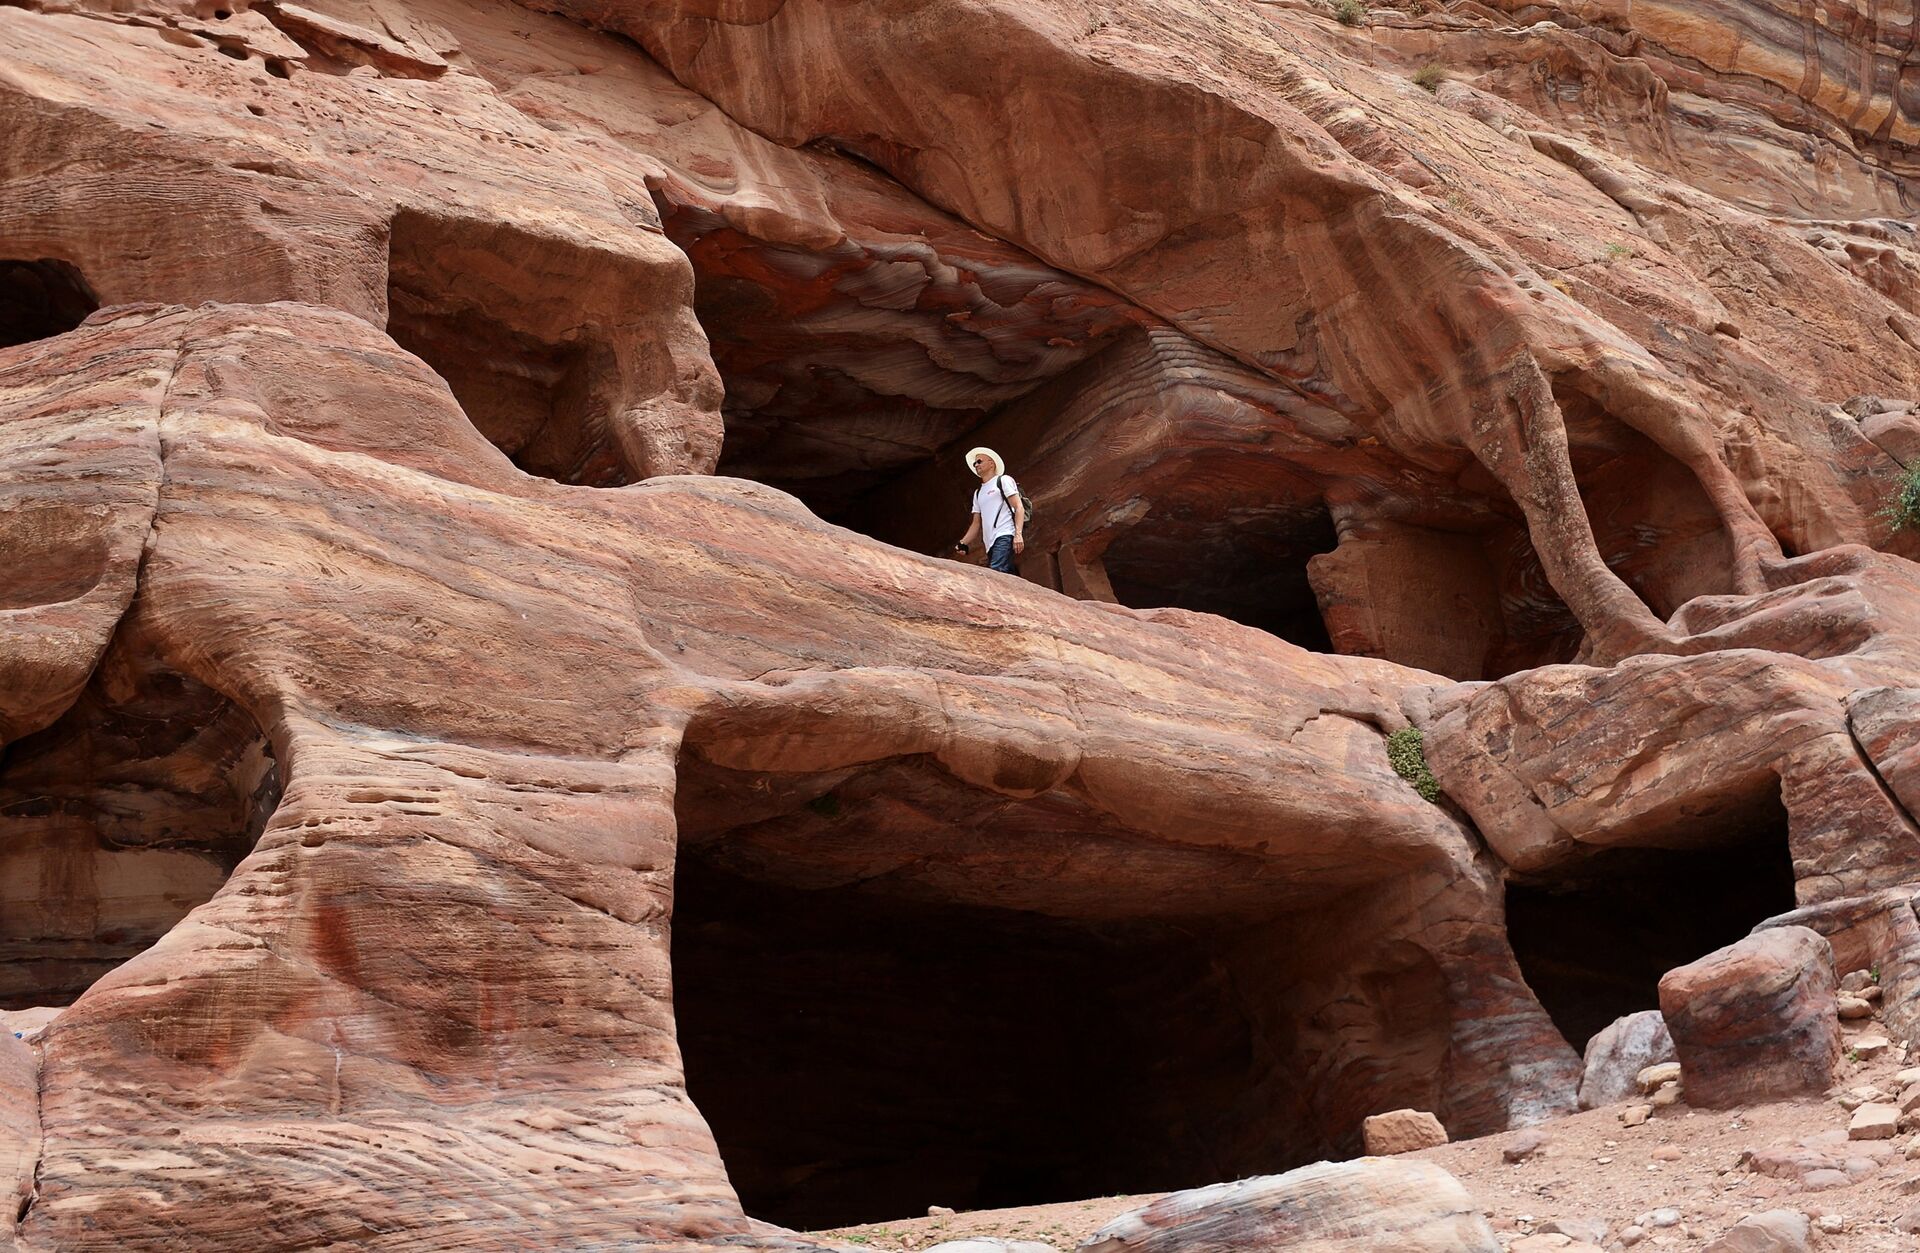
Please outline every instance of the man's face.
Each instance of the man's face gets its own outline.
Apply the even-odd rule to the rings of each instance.
[[[994,463],[992,459],[984,454],[975,457],[972,464],[979,478],[984,482],[988,480],[994,476]]]

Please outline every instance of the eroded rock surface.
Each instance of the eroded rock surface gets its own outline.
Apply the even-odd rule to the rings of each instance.
[[[1880,511],[1920,449],[1920,255],[1911,230],[1913,111],[1892,24],[1816,22],[1763,2],[1373,13],[1356,29],[1317,9],[1208,0],[780,2],[34,0],[0,9],[0,1012],[33,1027],[0,1041],[0,1219],[23,1250],[299,1247],[819,1248],[786,1229],[965,1207],[1197,1186],[1359,1152],[1368,1115],[1427,1109],[1457,1138],[1572,1109],[1587,1037],[1655,999],[1655,980],[1761,925],[1760,949],[1824,937],[1846,970],[1877,968],[1889,1029],[1919,1023],[1920,583]],[[935,560],[963,524],[958,449],[992,443],[1040,506],[1019,582]],[[1314,1207],[1424,1196],[1390,1247],[1480,1247],[1472,1202],[1381,1165],[1321,1168]],[[1418,729],[1437,802],[1391,768],[1385,738]],[[1215,1219],[1166,1202],[1136,1224],[1149,1242]]]

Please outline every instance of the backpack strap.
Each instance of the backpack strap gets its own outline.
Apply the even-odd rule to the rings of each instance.
[[[1002,474],[997,477],[996,485],[1001,492],[1003,503],[1008,510],[1010,522],[1018,528],[1020,524],[1020,517],[1011,504],[1010,498],[1005,486],[1006,475]]]

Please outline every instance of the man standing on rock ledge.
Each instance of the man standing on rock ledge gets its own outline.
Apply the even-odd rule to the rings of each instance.
[[[1013,555],[1023,552],[1026,510],[1017,485],[1005,472],[1001,457],[991,449],[976,446],[966,454],[967,463],[981,481],[973,495],[972,517],[966,535],[955,546],[956,553],[966,555],[975,541],[981,538],[984,526],[988,565],[994,570],[1011,574],[1017,573]]]

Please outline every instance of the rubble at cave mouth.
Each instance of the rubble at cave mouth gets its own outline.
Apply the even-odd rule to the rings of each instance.
[[[76,702],[55,724],[6,746],[0,770],[0,1010],[69,1005],[102,976],[150,946],[193,908],[212,897],[254,845],[278,802],[282,782],[271,744],[252,718],[221,694],[181,674],[115,655]]]
[[[79,269],[62,261],[44,258],[35,260],[0,260],[0,349],[66,333],[74,329],[99,307],[99,300]]]
[[[1552,879],[1512,879],[1507,890],[1507,932],[1524,977],[1561,1033],[1576,1050],[1618,1017],[1659,1007],[1658,984],[1663,974],[1746,936],[1758,922],[1796,909],[1794,872],[1787,850],[1787,815],[1776,794],[1737,841],[1704,849],[1611,849]]]

